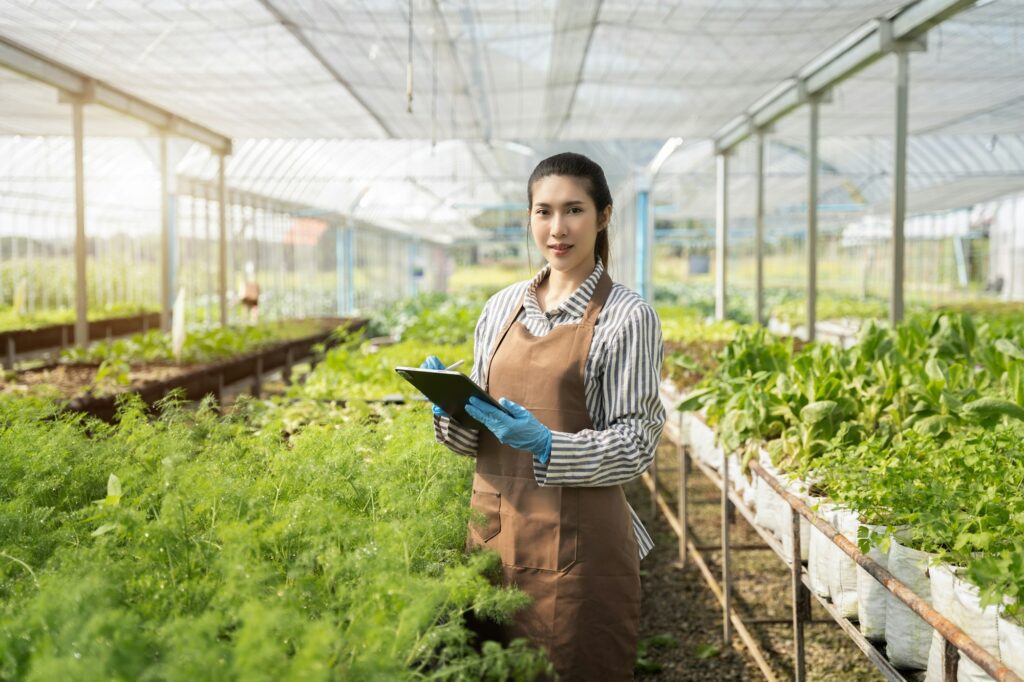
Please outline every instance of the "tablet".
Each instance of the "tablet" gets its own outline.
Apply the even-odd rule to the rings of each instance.
[[[422,392],[431,401],[442,408],[460,424],[471,428],[482,429],[486,428],[466,413],[464,408],[469,398],[473,396],[491,404],[506,413],[511,414],[485,391],[468,377],[460,372],[452,370],[435,370],[400,366],[395,368],[396,372]]]

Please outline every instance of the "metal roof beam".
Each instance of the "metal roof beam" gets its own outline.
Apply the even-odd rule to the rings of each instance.
[[[795,77],[782,82],[766,95],[753,103],[746,112],[731,120],[714,135],[716,153],[723,153],[786,115],[813,97],[825,95],[829,90],[889,53],[906,50],[923,50],[925,46],[924,38],[929,29],[974,5],[977,0],[921,0],[887,17],[870,21],[842,39],[805,66]]]
[[[4,36],[0,36],[0,65],[31,79],[45,83],[56,88],[69,99],[77,99],[85,103],[97,104],[140,120],[159,130],[205,144],[219,154],[230,154],[232,150],[231,139],[99,80],[87,76],[56,61],[42,55]]]
[[[567,0],[559,0],[554,12],[554,26],[549,67],[546,83],[544,106],[545,119],[544,138],[551,140],[558,139],[571,116],[579,87],[582,81],[586,59],[597,27],[602,0],[589,0],[585,2],[571,2]],[[572,81],[568,90],[564,90],[564,76],[571,74]],[[581,41],[577,35],[581,33],[585,33]],[[580,21],[585,16],[586,21]]]
[[[332,64],[304,33],[301,28],[282,11],[269,0],[259,0],[260,4],[271,14],[273,18],[293,36],[296,40],[367,113],[388,138],[394,138],[398,137],[380,114],[356,91],[354,87]]]

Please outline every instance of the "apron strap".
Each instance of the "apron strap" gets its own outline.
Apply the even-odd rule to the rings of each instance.
[[[500,346],[512,325],[514,324],[524,306],[526,290],[525,289],[518,302],[504,323],[499,333],[493,342],[486,362],[487,372],[483,387],[485,391],[488,390],[489,381],[491,372],[490,371],[493,358],[499,346]]]
[[[598,317],[604,306],[610,294],[613,284],[612,280],[605,270],[599,279],[594,292],[583,317],[581,324],[592,326],[596,323]]]
[[[580,324],[593,327],[611,291],[613,284],[609,274],[605,270],[599,279]],[[517,304],[512,310],[492,344],[486,364],[487,368],[487,376],[483,388],[488,391],[490,369],[494,355],[506,336],[509,330],[516,321],[523,307],[528,286],[521,295]]]

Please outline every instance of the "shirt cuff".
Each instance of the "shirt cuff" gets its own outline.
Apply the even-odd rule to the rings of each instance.
[[[477,452],[479,434],[478,430],[463,426],[450,417],[434,415],[436,439],[456,453],[468,456],[475,456]]]
[[[551,430],[551,442],[549,458],[545,463],[541,463],[536,457],[533,458],[535,479],[538,485],[561,485],[560,480],[564,477],[573,457],[571,452],[572,434]]]

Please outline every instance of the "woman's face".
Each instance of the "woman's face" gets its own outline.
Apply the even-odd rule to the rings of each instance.
[[[585,188],[582,180],[570,176],[549,175],[535,182],[532,189],[533,195],[530,211],[530,225],[534,241],[553,270],[568,273],[578,270],[590,272],[595,264],[594,249],[599,229],[604,229],[610,217],[612,208],[608,207],[599,216],[595,205]]]

